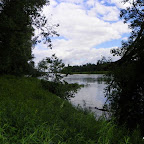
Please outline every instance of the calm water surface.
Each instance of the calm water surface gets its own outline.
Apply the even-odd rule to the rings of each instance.
[[[95,109],[94,107],[102,108],[106,100],[106,98],[104,96],[104,89],[106,86],[105,82],[97,80],[104,75],[100,74],[73,74],[75,75],[70,75],[68,76],[63,79],[69,83],[73,83],[84,84],[84,87],[83,87],[79,90],[78,91],[75,95],[75,97],[70,99],[71,103],[76,106],[80,105],[83,109],[85,107],[89,109],[89,107],[92,111],[97,113],[97,115],[101,115],[103,113],[100,111]]]

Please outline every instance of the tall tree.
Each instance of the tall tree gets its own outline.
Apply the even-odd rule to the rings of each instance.
[[[41,14],[41,11],[44,5],[49,4],[49,1],[45,0],[1,0],[0,7],[0,73],[17,74],[27,73],[27,72],[29,68],[29,61],[33,59],[32,52],[32,46],[37,43],[37,38],[39,37],[34,37],[34,31],[37,27],[37,29],[41,29],[41,35],[45,38],[46,42],[50,43],[51,42],[49,37],[51,33],[56,34],[56,32],[54,31],[46,31],[45,27],[46,27],[47,22],[46,17]]]
[[[124,23],[128,23],[129,24],[129,28],[132,30],[131,35],[128,40],[127,42],[122,42],[122,47],[119,49],[113,49],[111,52],[115,55],[120,55],[122,57],[119,61],[119,63],[123,63],[125,61],[131,61],[143,59],[144,51],[144,42],[143,44],[144,38],[144,1],[142,0],[125,0],[122,2],[126,3],[130,3],[131,6],[121,10],[120,17],[124,19]]]
[[[120,13],[121,18],[123,18],[125,23],[129,23],[129,27],[130,27],[132,31],[130,36],[127,42],[123,43],[122,42],[122,47],[120,49],[112,50],[113,55],[120,55],[121,59],[116,62],[116,66],[112,73],[112,78],[107,88],[107,93],[106,95],[109,101],[110,101],[109,105],[112,110],[115,117],[116,117],[119,124],[126,124],[127,127],[131,129],[132,128],[136,128],[138,124],[143,132],[144,127],[143,122],[144,124],[144,68],[143,70],[144,64],[144,1],[142,0],[124,0],[124,3],[129,3],[132,5],[126,9],[121,10],[121,15]]]

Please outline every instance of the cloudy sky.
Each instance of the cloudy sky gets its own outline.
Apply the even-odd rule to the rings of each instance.
[[[65,64],[78,65],[88,63],[95,63],[103,56],[107,57],[111,57],[114,61],[120,58],[118,57],[113,57],[110,53],[110,49],[120,47],[122,40],[126,40],[130,32],[127,25],[123,23],[123,21],[119,19],[120,8],[124,8],[128,5],[123,5],[120,1],[122,0],[50,0],[50,5],[44,7],[43,12],[48,19],[49,25],[54,24],[59,24],[59,27],[55,29],[61,36],[52,38],[53,49],[52,50],[42,43],[37,45],[33,51],[33,53],[35,56],[35,61],[36,63],[46,57],[48,57],[55,53],[58,58],[62,59]]]

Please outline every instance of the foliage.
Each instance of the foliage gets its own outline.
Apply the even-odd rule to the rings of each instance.
[[[30,67],[29,63],[33,58],[32,51],[32,47],[38,42],[38,37],[42,35],[44,41],[46,42],[51,46],[50,40],[49,36],[51,35],[58,34],[54,31],[53,31],[47,27],[47,22],[46,17],[41,14],[42,9],[45,4],[49,4],[49,1],[45,0],[31,0],[29,1],[25,0],[19,1],[21,0],[1,0],[0,5],[0,32],[1,30],[0,37],[0,73],[9,74],[21,75],[22,74],[28,73]],[[41,32],[39,36],[34,36],[34,30],[39,28]]]
[[[68,65],[68,66],[64,68],[62,72],[64,73],[68,72],[69,73],[102,73],[100,72],[105,73],[105,71],[110,71],[113,65],[113,63],[111,59],[112,58],[105,59],[107,58],[103,56],[100,60],[98,60],[96,64],[94,64],[88,63],[83,65],[77,66],[79,65],[75,66],[72,66]]]
[[[51,57],[47,57],[38,63],[38,68],[37,68],[40,73],[41,71],[43,79],[52,81],[57,83],[61,82],[61,79],[66,75],[62,75],[61,73],[62,69],[66,66],[65,65],[60,58],[59,60],[54,53]]]
[[[43,88],[55,94],[61,98],[66,99],[66,100],[72,97],[74,97],[74,95],[77,91],[77,90],[80,86],[77,84],[68,84],[67,82],[63,81],[62,82],[62,78],[66,75],[60,73],[64,69],[65,65],[62,61],[63,60],[59,59],[54,54],[50,57],[47,57],[38,63],[38,70],[41,74],[42,79],[41,82]]]
[[[144,42],[143,44],[144,38],[144,4],[143,0],[132,0],[134,1],[128,0],[124,0],[124,3],[130,3],[131,5],[131,7],[127,7],[126,9],[122,9],[120,15],[120,17],[124,19],[124,23],[128,23],[129,24],[129,28],[132,30],[131,35],[128,40],[127,42],[122,42],[122,47],[119,49],[114,49],[111,51],[114,55],[118,55],[122,57],[123,58],[119,61],[129,61],[138,60],[142,58],[143,58],[144,52],[143,50],[144,46]]]
[[[118,50],[112,50],[112,51],[115,55],[119,55],[123,57],[115,63],[115,67],[112,72],[112,76],[109,77],[112,79],[110,79],[106,95],[109,101],[109,106],[112,110],[114,115],[117,119],[118,123],[122,125],[124,122],[129,129],[133,129],[137,127],[138,126],[138,124],[141,129],[142,134],[144,134],[144,130],[143,132],[144,127],[143,122],[144,124],[144,69],[143,71],[144,63],[144,20],[143,22],[144,16],[144,5],[143,1],[139,0],[137,0],[132,2],[132,6],[128,8],[125,10],[121,10],[121,17],[124,18],[125,22],[126,22],[130,23],[129,27],[133,30],[130,37],[129,38],[128,42],[123,43],[122,48]],[[128,0],[124,1],[127,2],[131,2]]]
[[[46,143],[48,144],[52,143],[61,144],[88,144],[86,143],[95,144],[107,144],[105,143],[114,144],[126,144],[126,141],[132,144],[142,144],[143,142],[138,130],[135,130],[131,135],[124,127],[117,127],[112,121],[108,122],[102,118],[97,120],[95,118],[92,113],[86,113],[79,109],[75,109],[69,102],[61,99],[51,93],[47,91],[42,88],[40,80],[33,78],[20,77],[8,76],[0,77],[0,93],[1,91],[0,100],[0,144],[21,144],[29,144],[33,143],[38,144],[42,144]]]
[[[41,80],[42,86],[44,89],[49,91],[54,94],[55,94],[61,98],[65,99],[66,100],[70,99],[70,98],[74,97],[75,94],[80,87],[79,85],[75,83],[76,84],[68,84],[68,83],[64,81],[62,84],[62,82],[60,83],[59,81],[59,83],[43,80]]]
[[[91,71],[87,72],[71,72],[71,74],[106,74],[110,72],[108,71]]]
[[[112,62],[112,58],[108,57],[108,58],[107,60],[105,56],[101,56],[103,57],[101,59],[97,61],[97,65],[101,64],[105,64],[110,63]]]
[[[144,87],[143,83],[144,77],[143,75],[144,71],[142,70],[141,69],[141,74],[139,73],[140,69],[138,69],[138,67],[137,63],[134,64],[130,64],[123,66],[116,67],[114,71],[112,76],[110,76],[109,83],[106,91],[107,91],[106,95],[110,103],[109,103],[114,115],[117,119],[119,123],[119,124],[123,125],[122,124],[126,123],[127,127],[131,129],[136,128],[138,124],[139,125],[143,131],[143,125],[144,119],[143,114],[144,116],[144,109],[143,111],[144,105],[144,95],[143,91]]]

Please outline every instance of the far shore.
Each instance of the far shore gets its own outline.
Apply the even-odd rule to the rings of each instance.
[[[94,71],[92,72],[72,72],[69,74],[106,74],[110,71]]]

